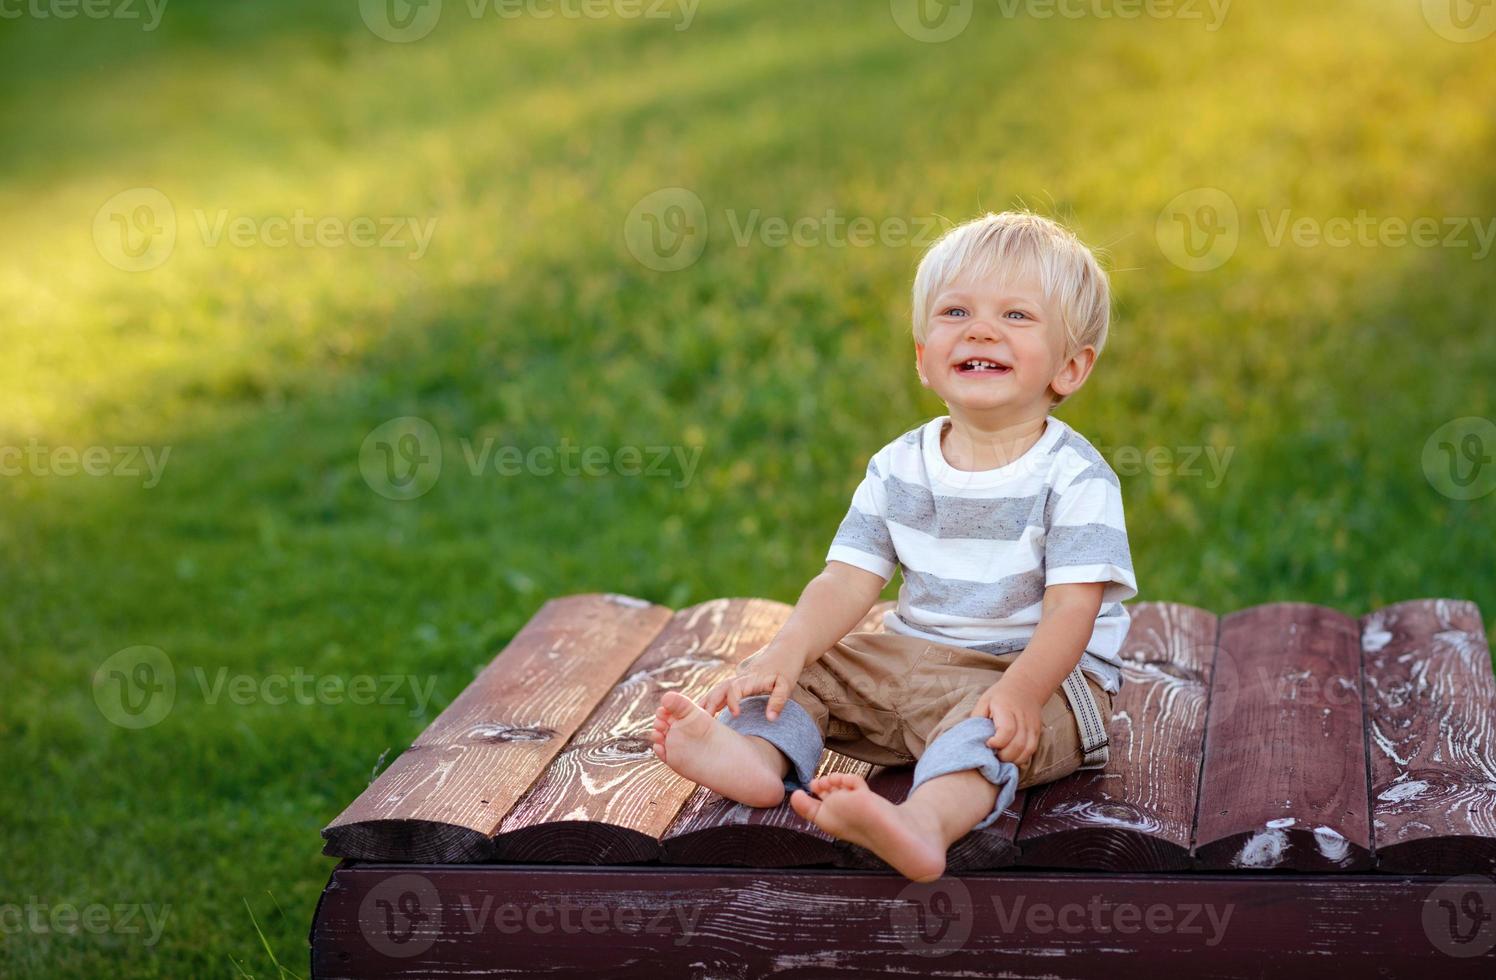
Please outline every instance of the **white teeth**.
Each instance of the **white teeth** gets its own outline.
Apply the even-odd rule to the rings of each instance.
[[[995,362],[979,359],[970,359],[962,364],[963,367],[973,371],[990,371],[1003,370],[1002,366]]]

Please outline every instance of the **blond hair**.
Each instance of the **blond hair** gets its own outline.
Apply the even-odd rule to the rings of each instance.
[[[913,285],[913,332],[916,343],[924,344],[933,301],[943,288],[964,277],[985,277],[1000,273],[1016,276],[1034,274],[1047,301],[1059,308],[1064,334],[1066,359],[1089,344],[1099,357],[1109,330],[1111,298],[1108,278],[1090,249],[1067,228],[1039,214],[1021,210],[987,214],[952,228],[931,246],[920,262]]]

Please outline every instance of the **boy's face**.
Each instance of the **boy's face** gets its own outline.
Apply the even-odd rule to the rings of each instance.
[[[1021,414],[1047,410],[1052,403],[1049,388],[1065,396],[1080,386],[1094,360],[1094,349],[1087,346],[1067,360],[1059,311],[1046,301],[1037,281],[1030,275],[1007,278],[960,279],[948,284],[934,296],[924,344],[916,344],[917,367],[923,381],[956,413]]]

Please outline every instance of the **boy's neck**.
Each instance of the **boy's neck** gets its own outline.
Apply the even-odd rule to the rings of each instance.
[[[1001,467],[1019,458],[1040,440],[1045,431],[1049,412],[1047,404],[1004,417],[973,417],[952,406],[950,410],[950,421],[941,434],[940,447],[946,462],[959,471],[982,471]]]

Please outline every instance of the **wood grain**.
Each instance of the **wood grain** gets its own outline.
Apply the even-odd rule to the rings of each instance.
[[[575,730],[672,616],[668,609],[631,597],[612,594],[583,594],[548,600],[502,651],[408,748],[339,816],[323,830],[326,854],[377,860],[428,861],[474,861],[489,857],[492,837],[505,814],[558,753]]]
[[[536,783],[505,818],[494,843],[494,860],[617,863],[651,860],[659,856],[659,838],[697,787],[664,765],[653,753],[649,736],[661,696],[671,689],[695,701],[735,670],[738,663],[771,639],[792,611],[786,604],[762,599],[717,599],[679,611],[633,665],[619,684],[612,689]]]
[[[1489,980],[1496,968],[1489,927],[1468,914],[1471,898],[1496,906],[1496,883],[1460,889],[1435,876],[1218,874],[1146,875],[1026,871],[943,878],[928,884],[911,884],[900,876],[835,870],[696,869],[668,867],[570,868],[551,865],[479,865],[424,867],[358,864],[334,870],[310,931],[313,978],[599,978],[865,978],[874,976],[1147,980],[1179,975],[1203,980],[1433,977],[1442,980]],[[1479,943],[1458,945],[1474,926]]]
[[[1196,867],[1214,869],[1348,871],[1372,866],[1361,684],[1360,629],[1356,621],[1330,608],[1300,603],[1277,603],[1238,611],[1222,618],[1208,710],[1204,760],[1193,856]]]
[[[1480,610],[1471,602],[1428,598],[1401,603],[1372,612],[1360,620],[1366,684],[1366,722],[1369,739],[1373,833],[1381,870],[1449,874],[1496,873],[1496,682]]]
[[[1018,832],[1019,865],[1110,870],[1180,870],[1190,868],[1190,849],[1200,773],[1210,672],[1215,659],[1218,617],[1209,611],[1177,603],[1139,603],[1129,607],[1132,623],[1122,650],[1124,681],[1114,700],[1108,763],[1104,769],[1080,772],[1031,790]]]

